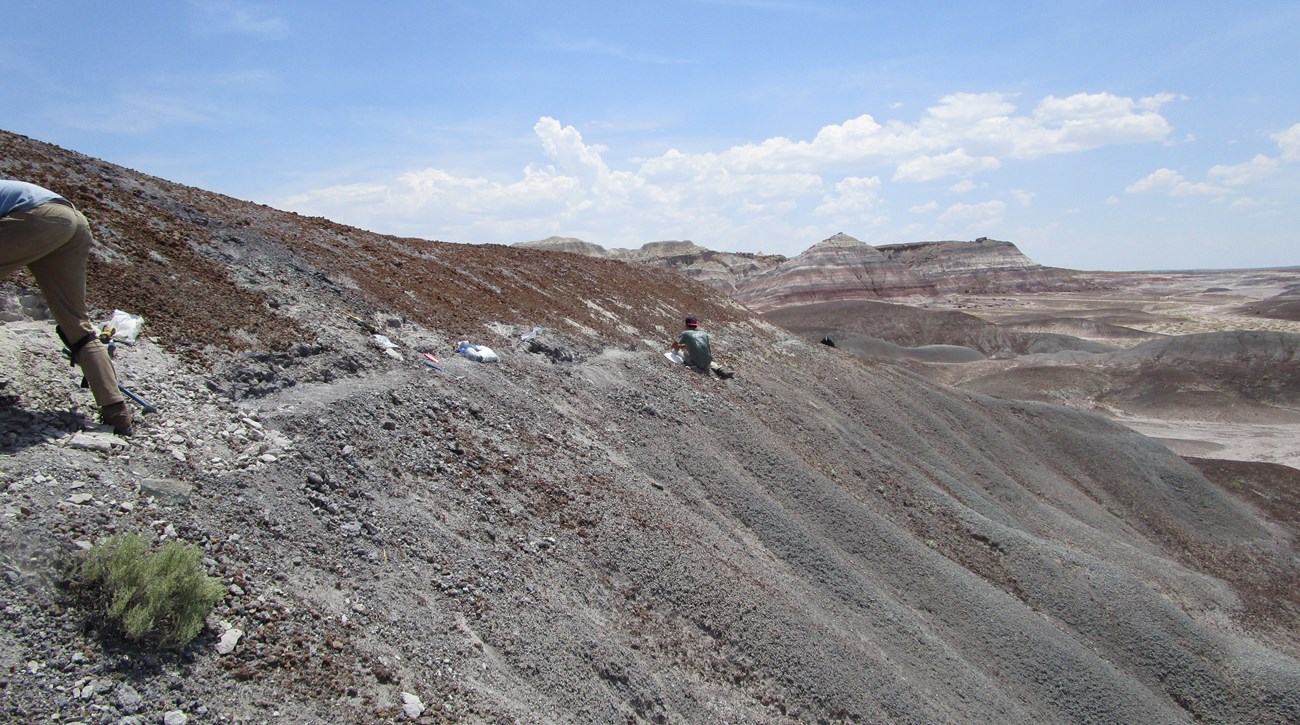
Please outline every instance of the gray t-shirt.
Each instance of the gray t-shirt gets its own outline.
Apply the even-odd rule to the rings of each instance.
[[[709,333],[699,330],[689,329],[681,332],[677,342],[685,346],[686,350],[685,358],[687,363],[701,370],[709,371],[712,361]]]

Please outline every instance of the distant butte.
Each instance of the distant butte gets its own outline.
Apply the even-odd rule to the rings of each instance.
[[[872,300],[916,296],[930,297],[956,293],[977,294],[1038,291],[1070,288],[1074,272],[1040,265],[1023,254],[1012,242],[980,238],[973,241],[927,241],[874,247],[842,232],[814,245],[793,259],[778,255],[713,251],[689,241],[662,241],[648,243],[638,249],[611,249],[573,238],[552,237],[515,246],[566,252],[667,268],[721,290],[755,310],[766,311],[794,305],[844,300]]]

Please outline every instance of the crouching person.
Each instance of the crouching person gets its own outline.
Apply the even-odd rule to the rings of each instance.
[[[73,364],[79,365],[100,410],[101,421],[112,426],[118,435],[130,435],[132,431],[132,414],[119,387],[115,371],[106,347],[100,342],[90,322],[86,305],[86,275],[88,258],[93,239],[86,219],[70,202],[53,192],[33,184],[12,180],[0,180],[0,280],[24,266],[29,269],[42,291]]]

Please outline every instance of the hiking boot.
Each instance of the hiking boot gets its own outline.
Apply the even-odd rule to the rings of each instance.
[[[133,418],[131,409],[127,406],[126,401],[116,403],[106,406],[101,410],[101,420],[104,424],[113,426],[114,433],[121,436],[130,436],[133,431]]]

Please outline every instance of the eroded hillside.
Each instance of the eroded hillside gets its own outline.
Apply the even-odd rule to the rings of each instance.
[[[4,375],[1,548],[5,570],[0,659],[5,715],[23,721],[185,713],[192,721],[423,722],[1262,722],[1300,719],[1300,648],[1294,599],[1296,522],[1227,492],[1159,444],[1092,414],[953,391],[898,368],[793,338],[708,288],[663,271],[560,253],[394,239],[190,190],[7,134],[0,171],[61,190],[71,187],[105,245],[93,278],[95,304],[145,314],[146,337],[119,353],[125,380],[160,408],[126,444],[78,430],[89,401],[56,351],[49,323],[21,304],[0,330]],[[91,540],[122,530],[145,530],[202,544],[208,569],[229,588],[202,637],[180,652],[146,652],[124,642],[60,582],[60,566]],[[705,378],[668,363],[660,354],[684,313],[699,315],[736,379]],[[502,362],[486,366],[450,354],[462,337],[493,346]],[[350,313],[391,337],[401,360],[383,353]],[[442,371],[421,364],[423,351],[440,356]]]

